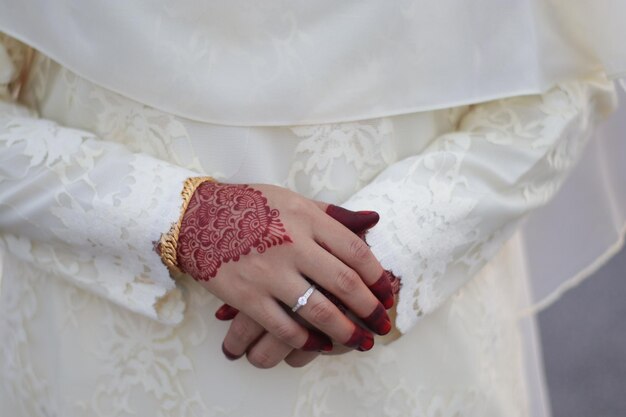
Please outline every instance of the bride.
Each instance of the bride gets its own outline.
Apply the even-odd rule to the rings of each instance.
[[[624,1],[601,0],[588,7],[583,1],[457,2],[435,5],[403,0],[392,6],[377,1],[226,3],[185,0],[92,2],[36,0],[18,3],[1,0],[0,31],[0,341],[0,410],[13,416],[549,416],[532,313],[609,257],[623,237],[625,203],[617,186],[621,142],[601,125],[618,107],[615,81],[626,72],[626,52],[613,47],[626,13]],[[569,223],[568,239],[555,246],[551,238]],[[593,193],[594,204],[572,204]],[[568,188],[567,177],[586,179]]]

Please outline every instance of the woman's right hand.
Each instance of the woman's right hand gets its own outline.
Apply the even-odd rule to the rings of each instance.
[[[177,252],[179,266],[220,299],[249,316],[277,338],[296,349],[326,351],[333,345],[326,335],[349,347],[368,351],[373,345],[373,334],[353,322],[319,291],[314,291],[307,303],[296,312],[320,332],[313,331],[300,324],[285,311],[284,306],[291,308],[310,285],[307,279],[324,288],[335,296],[369,328],[379,334],[386,334],[391,328],[391,323],[381,299],[387,305],[394,302],[391,286],[382,267],[364,242],[347,228],[324,213],[326,205],[312,201],[284,188],[265,184],[247,185],[204,182],[195,190],[182,220]],[[374,223],[379,219],[375,213],[365,213],[363,218]]]

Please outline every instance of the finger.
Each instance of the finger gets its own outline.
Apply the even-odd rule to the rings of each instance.
[[[338,345],[336,346],[334,346],[333,351],[328,353],[323,353],[326,355],[339,355],[347,353],[353,351],[354,349],[346,347],[347,346]]]
[[[369,316],[359,319],[368,323],[368,327],[381,335],[388,334],[391,330],[392,326],[390,318],[384,309],[379,305]],[[334,304],[345,314],[347,314],[347,308],[336,296],[322,287],[316,287],[320,292]],[[337,346],[335,346],[332,354],[336,354]]]
[[[394,302],[392,290],[389,278],[382,267],[365,242],[338,222],[328,216],[320,216],[314,228],[314,237],[318,244],[343,262],[357,272],[373,294],[381,301],[386,308],[390,308]]]
[[[262,326],[266,331],[272,334],[279,340],[295,349],[300,349],[308,351],[319,351],[328,352],[332,350],[332,342],[328,336],[312,329],[309,329],[300,324],[285,311],[275,300],[272,299],[258,303],[251,307],[250,316],[255,318],[258,324]],[[235,319],[241,315],[239,313]]]
[[[222,321],[227,321],[232,319],[236,316],[239,311],[239,310],[227,304],[223,304],[216,312],[215,314],[216,318]]]
[[[389,309],[393,307],[395,301],[393,287],[391,281],[391,272],[387,270],[383,270],[382,274],[377,281],[370,285],[367,286],[373,294],[380,300],[385,308]]]
[[[378,213],[371,211],[359,211],[355,212],[329,203],[325,211],[328,215],[339,222],[344,226],[354,233],[358,234],[376,225],[380,219]]]
[[[366,238],[364,233],[378,223],[379,217],[377,213],[372,211],[361,211],[355,212],[335,205],[317,202],[320,208],[325,208],[326,213],[345,226],[362,239]],[[392,293],[392,288],[391,281],[387,270],[385,276],[382,275],[375,283],[368,287],[372,292],[383,304],[386,309],[393,307],[394,301],[394,296],[389,296],[390,290]],[[370,216],[372,216],[370,221],[365,220]]]
[[[265,331],[265,329],[255,321],[245,314],[237,314],[234,318],[230,326],[222,344],[222,350],[227,359],[234,360],[238,359],[244,355],[249,346],[261,337]]]
[[[354,233],[359,235],[376,225],[379,220],[379,214],[373,211],[354,211],[338,206],[319,201],[313,200],[319,209],[334,219],[342,224]]]
[[[330,204],[322,201],[316,200],[310,200],[313,201],[315,204],[321,211],[326,212],[327,208]]]
[[[300,350],[293,350],[285,357],[285,362],[292,367],[302,367],[306,365],[312,361],[321,354],[317,352],[308,352]]]
[[[366,238],[364,233],[378,223],[379,216],[376,212],[370,211],[359,211],[355,212],[338,206],[318,201],[314,201],[319,208],[327,213],[331,217],[339,222],[350,230],[362,239]],[[392,286],[388,274],[386,275],[381,275],[377,281],[369,287],[373,294],[382,302],[386,309],[393,307],[394,301],[393,295],[389,296]]]
[[[315,290],[309,297],[306,304],[298,309],[297,313],[308,322],[323,333],[345,345],[363,351],[371,349],[374,343],[373,335],[368,331],[357,325],[345,315],[329,300],[319,291]],[[273,289],[273,292],[277,298],[290,308],[294,306],[298,300],[300,296],[306,292],[310,285],[302,276],[300,282],[294,285],[294,280],[285,281],[284,284]]]
[[[290,346],[284,343],[271,334],[265,333],[254,345],[249,348],[246,354],[248,360],[254,367],[265,369],[271,368],[277,365],[291,353],[294,349]]]
[[[357,273],[318,245],[313,244],[305,248],[307,255],[299,258],[297,266],[302,273],[320,285],[327,291],[335,296],[372,330],[381,335],[387,334],[391,329],[391,321],[383,305],[371,292]]]

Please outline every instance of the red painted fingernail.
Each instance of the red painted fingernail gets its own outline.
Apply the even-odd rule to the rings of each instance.
[[[331,340],[330,339],[323,345],[322,346],[320,351],[323,352],[331,352],[333,348],[333,344]]]
[[[358,348],[359,351],[367,351],[371,349],[374,345],[374,339],[372,335],[368,333],[366,338],[365,339]]]
[[[394,303],[393,289],[391,284],[389,275],[387,271],[384,269],[379,279],[375,283],[368,287],[373,294],[379,299],[386,309],[388,309],[392,307]]]
[[[332,342],[326,335],[320,334],[309,330],[309,335],[306,342],[301,348],[302,350],[307,351],[327,351],[332,350]],[[328,345],[330,345],[330,350],[324,350],[328,349]]]
[[[222,344],[222,349],[223,353],[229,360],[233,361],[238,359],[242,357],[243,356],[243,352],[241,355],[235,355],[228,351],[225,347],[223,343]]]
[[[380,218],[377,212],[371,211],[365,211],[355,212],[342,207],[330,204],[326,209],[326,213],[342,224],[353,232],[358,234],[372,227],[377,224]]]
[[[216,311],[215,316],[216,318],[223,321],[231,320],[232,319],[238,314],[239,310],[227,304],[224,304]]]
[[[386,320],[380,328],[380,333],[381,335],[385,335],[389,333],[390,332],[392,328],[392,324],[390,320],[387,321]]]
[[[373,344],[373,335],[369,332],[359,326],[355,326],[353,333],[348,341],[343,344],[346,346],[360,350],[365,346],[369,345],[371,339],[371,344],[370,349]]]
[[[372,330],[380,335],[384,335],[388,333],[391,329],[391,322],[389,317],[383,305],[379,303],[372,313],[368,316],[362,319],[365,324]]]

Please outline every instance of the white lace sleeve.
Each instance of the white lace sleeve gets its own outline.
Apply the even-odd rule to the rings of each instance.
[[[63,127],[51,121],[38,118],[31,110],[17,104],[11,98],[8,86],[17,76],[21,58],[5,41],[6,49],[0,44],[0,243],[9,254],[66,278],[76,285],[105,297],[124,307],[166,323],[178,323],[181,319],[184,306],[181,295],[152,246],[179,216],[181,203],[180,193],[185,179],[195,173],[144,154],[133,153],[121,145],[103,141],[88,132]]]
[[[368,242],[383,265],[400,277],[402,282],[397,309],[396,327],[405,334],[422,316],[431,312],[481,268],[511,236],[525,215],[535,208],[546,203],[557,191],[581,153],[595,124],[616,108],[615,88],[601,73],[590,77],[561,84],[544,94],[502,99],[472,106],[461,120],[458,130],[438,137],[421,153],[391,165],[370,183],[350,198],[344,205],[355,210],[365,206],[382,214],[379,224],[368,235]]]

